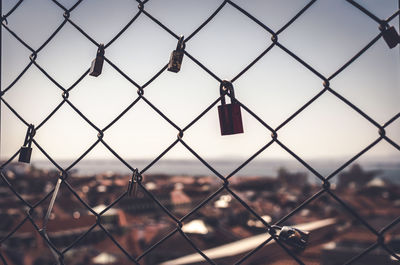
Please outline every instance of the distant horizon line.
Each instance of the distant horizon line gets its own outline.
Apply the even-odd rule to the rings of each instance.
[[[382,162],[400,162],[400,156],[399,155],[395,156],[386,156],[364,157],[366,158],[361,157],[353,162],[359,161]],[[335,157],[303,158],[301,159],[305,160],[317,162],[323,162],[343,160],[345,159],[350,160],[346,157]],[[281,158],[278,157],[274,158],[256,158],[250,162],[280,161],[299,162],[294,158]],[[241,161],[247,158],[235,157],[230,158],[203,158],[207,161],[227,162],[234,161]],[[195,161],[200,161],[196,158],[163,158],[158,161],[158,163],[169,161],[188,161],[186,162]],[[89,161],[95,162],[96,161],[120,161],[116,158],[87,158],[80,161],[80,162]],[[142,158],[138,159],[134,158],[127,158],[123,160],[130,161],[151,161],[155,158]],[[59,161],[74,161],[77,159],[69,158],[53,158],[54,160]],[[51,162],[47,159],[32,159],[31,162],[42,162],[46,161]],[[7,159],[0,158],[0,161],[6,161]]]

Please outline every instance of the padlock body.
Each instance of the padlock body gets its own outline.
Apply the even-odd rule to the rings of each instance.
[[[288,245],[293,247],[298,250],[303,250],[306,248],[309,237],[309,232],[305,231],[302,231],[298,229],[286,226],[283,226],[281,230],[278,238]]]
[[[230,104],[225,104],[218,106],[219,118],[220,123],[221,135],[230,135],[234,134],[243,133],[243,127],[241,113],[240,105],[236,103],[232,103]]]
[[[104,59],[101,55],[97,55],[95,59],[92,62],[90,70],[89,75],[97,77],[98,76],[101,74],[103,65]]]
[[[31,156],[32,150],[32,148],[31,147],[27,147],[23,146],[24,147],[21,147],[19,156],[19,160],[18,160],[19,162],[30,163]]]
[[[170,60],[168,66],[168,71],[174,72],[176,73],[180,71],[181,66],[184,54],[184,51],[181,51],[175,50],[171,53]]]
[[[389,48],[393,48],[399,43],[400,37],[397,32],[395,28],[392,26],[390,27],[384,31],[382,33],[383,38],[389,47]]]

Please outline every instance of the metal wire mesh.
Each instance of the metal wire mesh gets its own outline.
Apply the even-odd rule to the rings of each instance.
[[[99,128],[87,117],[69,100],[69,96],[77,85],[90,73],[89,68],[69,87],[64,87],[36,61],[41,52],[54,38],[66,24],[70,24],[89,41],[98,47],[101,45],[69,17],[83,0],[78,1],[69,9],[55,0],[51,1],[64,11],[64,20],[43,44],[37,49],[33,48],[13,31],[12,26],[8,24],[7,19],[23,4],[24,0],[19,0],[9,12],[2,15],[2,27],[31,52],[29,63],[11,84],[1,90],[1,103],[13,113],[27,128],[31,128],[31,132],[27,134],[28,141],[44,155],[60,172],[57,185],[35,204],[31,204],[21,196],[9,181],[5,174],[1,172],[1,179],[27,209],[26,216],[21,223],[0,240],[0,245],[9,238],[26,222],[30,222],[35,228],[51,250],[60,264],[64,264],[64,255],[80,242],[96,227],[100,228],[132,263],[138,264],[145,256],[152,255],[152,251],[175,234],[179,233],[209,264],[216,264],[182,230],[182,224],[214,198],[223,192],[227,192],[233,197],[265,226],[265,232],[270,235],[267,240],[235,262],[240,265],[271,241],[275,241],[297,264],[304,264],[298,254],[282,242],[274,231],[272,225],[280,225],[311,203],[326,194],[342,206],[367,229],[376,236],[376,242],[357,255],[346,262],[346,264],[354,263],[379,246],[387,251],[392,257],[400,261],[400,256],[393,251],[385,242],[385,234],[392,228],[400,222],[400,216],[379,230],[373,227],[331,189],[331,180],[352,163],[381,141],[385,141],[398,150],[400,146],[386,135],[385,129],[400,117],[400,112],[382,125],[365,113],[354,104],[332,88],[330,82],[361,56],[383,36],[384,37],[391,22],[400,15],[400,9],[385,19],[381,19],[355,1],[349,0],[347,2],[377,23],[377,35],[340,68],[329,76],[325,76],[282,44],[278,40],[279,35],[288,28],[314,4],[317,0],[312,0],[282,27],[277,31],[273,30],[237,4],[228,0],[224,1],[209,17],[188,36],[184,40],[184,44],[189,45],[192,38],[197,34],[228,5],[234,8],[250,19],[272,37],[272,43],[255,59],[230,81],[234,83],[268,53],[273,49],[280,49],[292,57],[321,80],[321,91],[274,129],[241,101],[236,99],[243,109],[271,133],[271,140],[228,175],[224,176],[215,169],[185,142],[184,138],[185,132],[195,124],[219,102],[222,96],[218,98],[194,119],[183,128],[179,127],[175,122],[156,107],[145,95],[146,87],[159,77],[167,69],[168,63],[143,85],[139,84],[118,67],[118,62],[113,62],[105,55],[104,60],[134,87],[137,88],[137,97],[126,109],[104,128]],[[344,103],[370,123],[377,128],[377,138],[365,148],[338,168],[328,176],[324,176],[316,170],[281,141],[278,136],[279,131],[324,94],[331,94]],[[271,224],[267,222],[238,195],[231,189],[230,184],[231,177],[252,161],[262,152],[272,145],[274,142],[310,171],[318,179],[322,182],[320,190],[275,223]],[[182,145],[219,178],[223,183],[217,191],[210,195],[184,216],[179,219],[143,185],[141,176],[178,144]],[[121,245],[101,222],[104,214],[131,192],[135,185],[154,201],[162,211],[166,213],[175,224],[176,228],[151,247],[138,256],[134,257],[125,249]],[[140,101],[147,104],[176,130],[177,138],[174,142],[144,168],[138,169],[129,164],[114,150],[106,143],[103,137],[112,126]],[[102,211],[98,213],[84,201],[69,183],[69,173],[75,166],[81,160],[99,144],[103,145],[132,172],[133,177],[127,191],[110,204]],[[62,168],[35,140],[34,135],[64,104],[68,105],[98,132],[98,140],[68,167]],[[62,91],[62,102],[40,123],[34,127],[19,114],[3,97],[33,65],[38,69],[53,83]],[[98,219],[90,228],[67,247],[59,250],[47,236],[46,225],[61,184],[63,185]],[[138,11],[129,22],[104,47],[105,51],[134,24],[138,16],[145,16],[172,36],[178,40],[179,36],[146,10],[146,5],[149,1],[138,1]],[[53,195],[43,226],[39,226],[32,216],[33,211]],[[224,81],[186,50],[184,50],[184,55],[196,64],[219,83]],[[19,150],[0,166],[1,171],[20,154]],[[0,260],[7,265],[5,258],[0,254]]]

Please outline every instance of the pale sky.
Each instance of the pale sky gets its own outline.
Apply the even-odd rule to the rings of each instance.
[[[279,42],[325,76],[330,76],[379,33],[377,23],[343,0],[319,0],[279,36]],[[326,93],[278,132],[279,140],[304,158],[350,158],[374,141],[378,136],[378,129],[330,93]],[[322,89],[322,80],[299,63],[278,47],[274,48],[234,83],[236,97],[274,129]],[[187,51],[222,79],[231,79],[272,43],[270,34],[227,3],[216,17],[185,45]],[[331,87],[382,125],[400,111],[400,65],[399,46],[390,50],[381,38],[377,43],[355,62],[331,81]],[[182,129],[219,96],[219,83],[185,55],[181,70],[178,74],[166,71],[155,81],[145,89],[145,97]],[[122,36],[106,49],[105,55],[139,84],[144,84],[168,62],[171,51],[176,47],[176,39],[142,14]],[[142,100],[105,133],[104,140],[125,159],[154,159],[176,139],[178,132]],[[217,106],[186,132],[183,139],[204,158],[245,158],[251,156],[271,139],[269,131],[242,109],[244,133],[231,136],[220,136]],[[104,128],[137,97],[136,88],[105,62],[102,75],[96,78],[88,76],[70,92],[69,100],[99,128]],[[68,23],[38,55],[37,61],[53,78],[67,89],[89,68],[98,48]],[[54,159],[73,159],[79,156],[97,140],[97,132],[65,103],[61,108],[36,134],[35,139]],[[62,101],[61,90],[50,81],[33,65],[23,77],[4,95],[4,99],[28,122],[37,125]],[[71,14],[71,19],[99,43],[107,43],[137,12],[137,2],[132,0],[85,0]],[[48,0],[26,0],[8,19],[8,26],[36,50],[63,21],[63,10]],[[150,0],[145,6],[145,10],[178,34],[190,35],[222,2],[217,0]],[[278,30],[298,12],[309,1],[291,0],[234,0],[237,4],[274,30]],[[29,51],[3,28],[2,89],[6,88],[29,62]],[[7,159],[18,150],[24,141],[26,126],[2,103],[1,108],[1,159]],[[380,18],[387,18],[398,9],[398,0],[368,0],[361,3]],[[383,141],[365,155],[384,158],[399,156],[399,151]],[[289,154],[274,143],[257,158],[291,158]],[[164,158],[181,159],[195,158],[179,143]],[[400,118],[387,128],[387,136],[400,145]],[[86,158],[113,158],[112,154],[100,143]],[[17,1],[3,0],[3,13],[7,12]],[[33,159],[46,159],[34,146]],[[397,17],[390,23],[399,30]],[[72,1],[59,1],[69,7]]]

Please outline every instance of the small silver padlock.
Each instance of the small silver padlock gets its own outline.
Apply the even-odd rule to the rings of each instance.
[[[92,62],[90,70],[89,75],[97,77],[98,76],[101,74],[104,61],[104,56],[105,52],[104,48],[104,44],[100,44],[100,45],[97,52],[96,57]]]
[[[170,60],[168,66],[168,71],[175,72],[175,73],[179,72],[181,67],[184,54],[184,50],[185,46],[184,41],[184,37],[185,36],[181,35],[178,41],[178,43],[176,49],[171,53]]]

